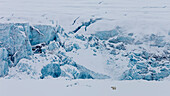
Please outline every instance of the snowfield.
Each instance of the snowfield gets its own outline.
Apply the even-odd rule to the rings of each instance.
[[[49,96],[64,96],[68,95],[75,96],[169,96],[170,64],[170,0],[0,0],[0,96]],[[116,90],[112,90],[112,87],[116,87]]]
[[[112,30],[114,26],[122,26],[127,28],[130,29],[129,31],[135,32],[139,28],[144,30],[148,32],[150,31],[155,32],[161,31],[162,27],[165,31],[170,26],[168,22],[169,22],[170,8],[169,9],[170,2],[167,0],[127,0],[80,0],[27,0],[1,0],[0,3],[0,22],[6,22],[4,23],[11,22],[29,22],[33,24],[47,24],[56,23],[56,21],[67,31],[65,32],[72,31],[79,25],[83,22],[87,21],[91,18],[103,18],[103,20],[99,21],[88,28],[87,33],[96,31],[111,30]],[[73,25],[72,25],[75,19],[77,19],[73,27]],[[137,32],[141,33],[142,32],[143,34],[143,31],[138,30]]]
[[[169,91],[170,85],[169,81],[162,82],[158,82],[152,81],[153,82],[143,81],[122,81],[102,80],[61,80],[63,79],[59,80],[52,79],[54,80],[19,80],[21,81],[15,80],[1,80],[0,85],[1,85],[0,90],[1,96],[38,96],[57,96],[83,96],[163,96],[169,96],[170,92]],[[116,90],[112,90],[111,86],[112,87],[116,87]]]

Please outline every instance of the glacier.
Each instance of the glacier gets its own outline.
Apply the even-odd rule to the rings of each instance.
[[[135,33],[124,33],[124,29],[119,26],[116,27],[111,30],[97,31],[93,34],[83,34],[75,32],[71,33],[72,32],[66,33],[63,28],[59,25],[51,26],[53,25],[32,25],[28,23],[10,23],[6,24],[0,24],[0,77],[8,79],[13,78],[23,79],[27,78],[36,79],[40,79],[57,78],[61,77],[73,79],[107,79],[116,77],[117,80],[139,80],[141,79],[150,81],[151,80],[161,80],[169,76],[170,72],[170,45],[167,39],[165,39],[165,36],[153,34],[148,35],[144,35],[141,39],[137,38]],[[87,55],[92,58],[97,58],[101,56],[106,59],[103,65],[106,71],[105,73],[88,68],[88,66],[81,64],[77,58],[84,58],[81,54],[85,53],[83,51],[89,52]],[[149,47],[155,50],[149,50],[148,46]],[[92,63],[86,61],[87,63]],[[96,68],[100,67],[98,65]]]
[[[149,96],[147,95],[156,96],[169,96],[170,80],[170,18],[170,0],[90,0],[14,0],[0,0],[0,80],[0,96],[19,96],[23,94],[26,96],[36,96],[37,94],[43,96],[54,95],[65,96],[69,95],[78,96]]]

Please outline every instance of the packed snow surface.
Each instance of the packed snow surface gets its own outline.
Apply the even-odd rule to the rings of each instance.
[[[71,80],[73,81],[67,80],[63,80],[61,79],[57,80],[53,79],[53,80],[6,80],[0,80],[0,90],[1,96],[38,96],[57,96],[55,95],[64,96],[111,96],[163,96],[169,96],[170,92],[169,91],[170,85],[169,81],[162,82],[158,82],[136,81],[122,81],[102,80]],[[110,87],[116,87],[116,90],[114,90]]]

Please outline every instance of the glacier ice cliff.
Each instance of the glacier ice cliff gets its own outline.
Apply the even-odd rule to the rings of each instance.
[[[6,78],[17,78],[21,79],[25,77],[19,76],[22,74],[29,75],[31,79],[32,78],[39,78],[43,79],[46,77],[50,76],[54,78],[61,76],[65,77],[70,77],[68,78],[75,77],[72,79],[102,79],[109,78],[109,76],[104,75],[93,72],[84,67],[77,64],[65,54],[67,52],[76,51],[82,48],[76,43],[67,43],[65,42],[70,40],[65,40],[65,39],[69,38],[67,34],[63,32],[65,30],[59,26],[41,25],[31,25],[28,23],[10,23],[8,24],[0,24],[0,61],[1,59],[0,68],[0,77],[2,77],[6,76]],[[59,68],[64,66],[68,64],[71,68],[71,66],[78,70],[77,76],[74,76],[75,73],[71,73],[72,75],[73,76],[68,76],[71,74],[67,71],[66,70],[62,70]],[[36,71],[35,67],[41,69]],[[45,65],[41,65],[42,62]],[[35,61],[38,59],[38,62]],[[45,64],[44,60],[46,60]],[[63,51],[65,52],[60,52]]]
[[[153,34],[141,36],[140,35],[138,39],[138,35],[134,33],[125,33],[122,27],[118,26],[110,30],[98,31],[93,34],[84,34],[78,33],[78,29],[73,33],[66,33],[62,27],[58,25],[31,25],[28,23],[10,23],[8,24],[0,24],[0,77],[7,78],[7,79],[14,78],[23,79],[27,78],[36,79],[43,79],[63,77],[74,79],[102,79],[115,78],[115,76],[117,80],[141,80],[139,79],[148,80],[161,80],[169,76],[170,72],[170,44],[168,39],[166,39],[166,36]],[[97,58],[102,57],[104,62],[103,67],[106,73],[94,70],[90,67],[86,65],[81,64],[77,58],[81,59],[85,58],[80,54],[84,54],[86,51],[86,57]],[[89,63],[97,69],[102,65],[96,65],[96,62],[88,62],[88,58],[84,62]],[[86,22],[84,26],[88,27],[93,21],[90,22]],[[101,61],[98,59],[96,59],[96,61]]]

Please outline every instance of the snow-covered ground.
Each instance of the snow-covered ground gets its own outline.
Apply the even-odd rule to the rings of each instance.
[[[102,80],[63,80],[61,79],[57,80],[53,79],[53,80],[8,80],[0,80],[0,92],[1,96],[169,96],[170,92],[169,90],[170,86],[170,85],[169,81],[159,82],[154,81],[150,82],[146,81],[122,81]],[[116,90],[114,90],[110,87],[116,87]]]

